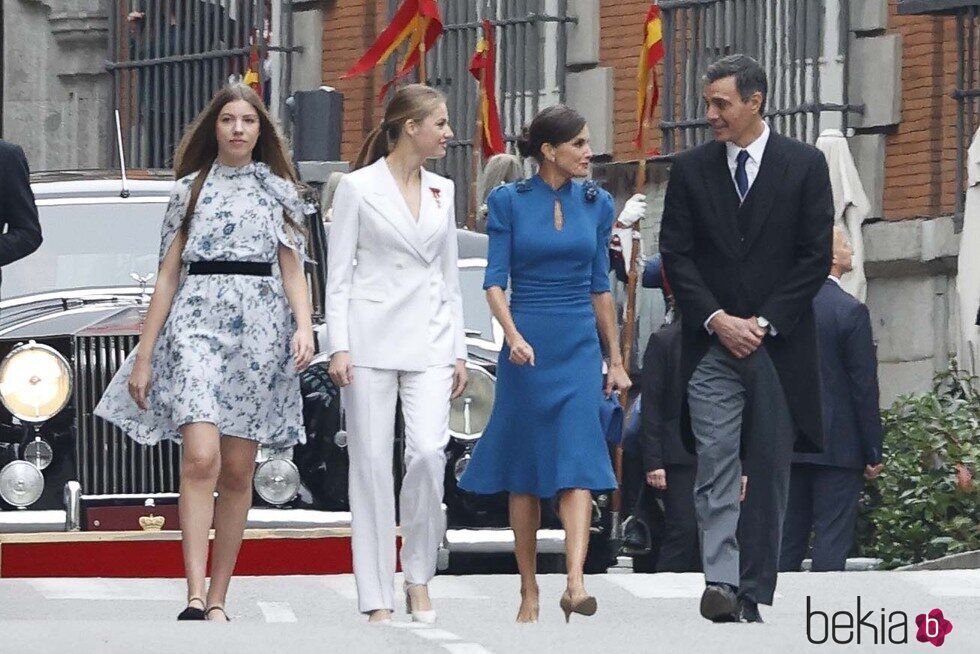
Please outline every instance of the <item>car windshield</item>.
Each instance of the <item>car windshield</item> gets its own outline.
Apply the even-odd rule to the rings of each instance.
[[[485,270],[483,266],[460,268],[460,282],[465,325],[466,330],[478,331],[480,335],[470,334],[472,336],[490,342],[494,342],[492,315],[486,300],[485,293],[482,287],[484,279]]]
[[[139,286],[131,274],[144,275],[155,274],[157,270],[160,227],[167,197],[139,199],[125,202],[46,204],[41,202],[38,208],[43,237],[42,245],[34,254],[3,268],[2,297],[8,299],[27,295],[86,288],[123,287]]]

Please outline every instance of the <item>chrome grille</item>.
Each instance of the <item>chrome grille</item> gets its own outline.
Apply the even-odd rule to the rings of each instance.
[[[76,337],[74,364],[76,397],[75,410],[78,429],[77,452],[77,473],[83,494],[158,493],[179,491],[180,447],[171,440],[152,447],[139,444],[129,438],[118,428],[93,414],[94,409],[116,371],[121,367],[128,353],[136,347],[138,340],[137,336]]]

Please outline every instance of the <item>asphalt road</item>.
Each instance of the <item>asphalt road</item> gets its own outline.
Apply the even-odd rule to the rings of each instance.
[[[586,579],[589,590],[598,597],[599,611],[592,619],[574,616],[567,626],[557,604],[565,580],[559,575],[541,575],[541,621],[535,625],[515,625],[518,579],[512,575],[437,577],[430,587],[440,619],[435,627],[419,627],[408,621],[400,606],[392,625],[370,627],[355,610],[353,578],[349,575],[313,577],[253,577],[234,580],[228,606],[233,624],[178,623],[173,620],[182,607],[182,580],[105,579],[0,579],[0,653],[40,653],[123,654],[203,652],[210,654],[365,652],[464,654],[557,653],[814,652],[835,651],[934,652],[933,644],[917,642],[915,616],[939,608],[954,627],[939,649],[940,653],[980,653],[980,570],[929,572],[861,572],[781,575],[774,607],[762,607],[766,624],[711,624],[698,616],[697,605],[703,582],[699,574],[636,574],[618,571]],[[865,625],[860,628],[862,644],[856,645],[858,596]],[[901,640],[907,623],[907,644],[882,644],[885,638]],[[832,637],[853,639],[850,645],[834,645]],[[807,600],[811,610],[809,640],[807,633]],[[839,624],[836,633],[827,632],[831,620]],[[811,644],[827,637],[825,645]]]

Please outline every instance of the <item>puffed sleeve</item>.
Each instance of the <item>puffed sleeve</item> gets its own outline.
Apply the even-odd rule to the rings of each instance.
[[[591,293],[603,293],[611,291],[608,274],[610,265],[609,260],[609,247],[615,214],[613,199],[609,193],[603,190],[599,192],[598,202],[600,207],[596,241],[597,245],[593,263]]]
[[[159,254],[159,260],[161,264],[179,231],[186,212],[191,190],[196,174],[192,174],[184,177],[177,181],[171,193],[168,205],[165,212],[161,227],[161,238]]]
[[[487,264],[483,288],[497,287],[506,290],[508,283],[512,245],[512,210],[510,194],[506,187],[497,187],[488,197],[487,233],[489,238]]]

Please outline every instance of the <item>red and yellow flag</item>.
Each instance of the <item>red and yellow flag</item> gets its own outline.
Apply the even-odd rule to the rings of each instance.
[[[495,50],[493,36],[493,27],[489,20],[483,20],[483,34],[478,43],[469,67],[470,72],[480,83],[480,107],[483,130],[482,137],[482,144],[483,156],[487,158],[505,152],[505,143],[501,127],[495,92]]]
[[[360,60],[351,67],[342,77],[347,79],[366,72],[377,65],[386,62],[393,52],[407,41],[408,48],[394,78],[383,86],[378,97],[379,103],[393,83],[406,75],[417,66],[420,60],[420,50],[430,51],[443,31],[443,24],[436,0],[405,0],[398,9],[391,23],[377,38]]]
[[[655,69],[656,64],[664,57],[664,48],[660,8],[656,5],[650,5],[644,24],[644,38],[637,69],[637,99],[636,106],[637,132],[635,143],[638,150],[643,151],[644,147],[643,133],[644,129],[644,121],[647,116],[652,117],[659,98],[659,88],[656,80]],[[652,79],[652,96],[648,99],[648,89]]]
[[[248,67],[243,78],[243,83],[249,86],[262,98],[263,92],[260,70],[260,62],[259,51],[257,42],[253,40],[251,50],[248,61]],[[253,39],[259,38],[253,32]]]

